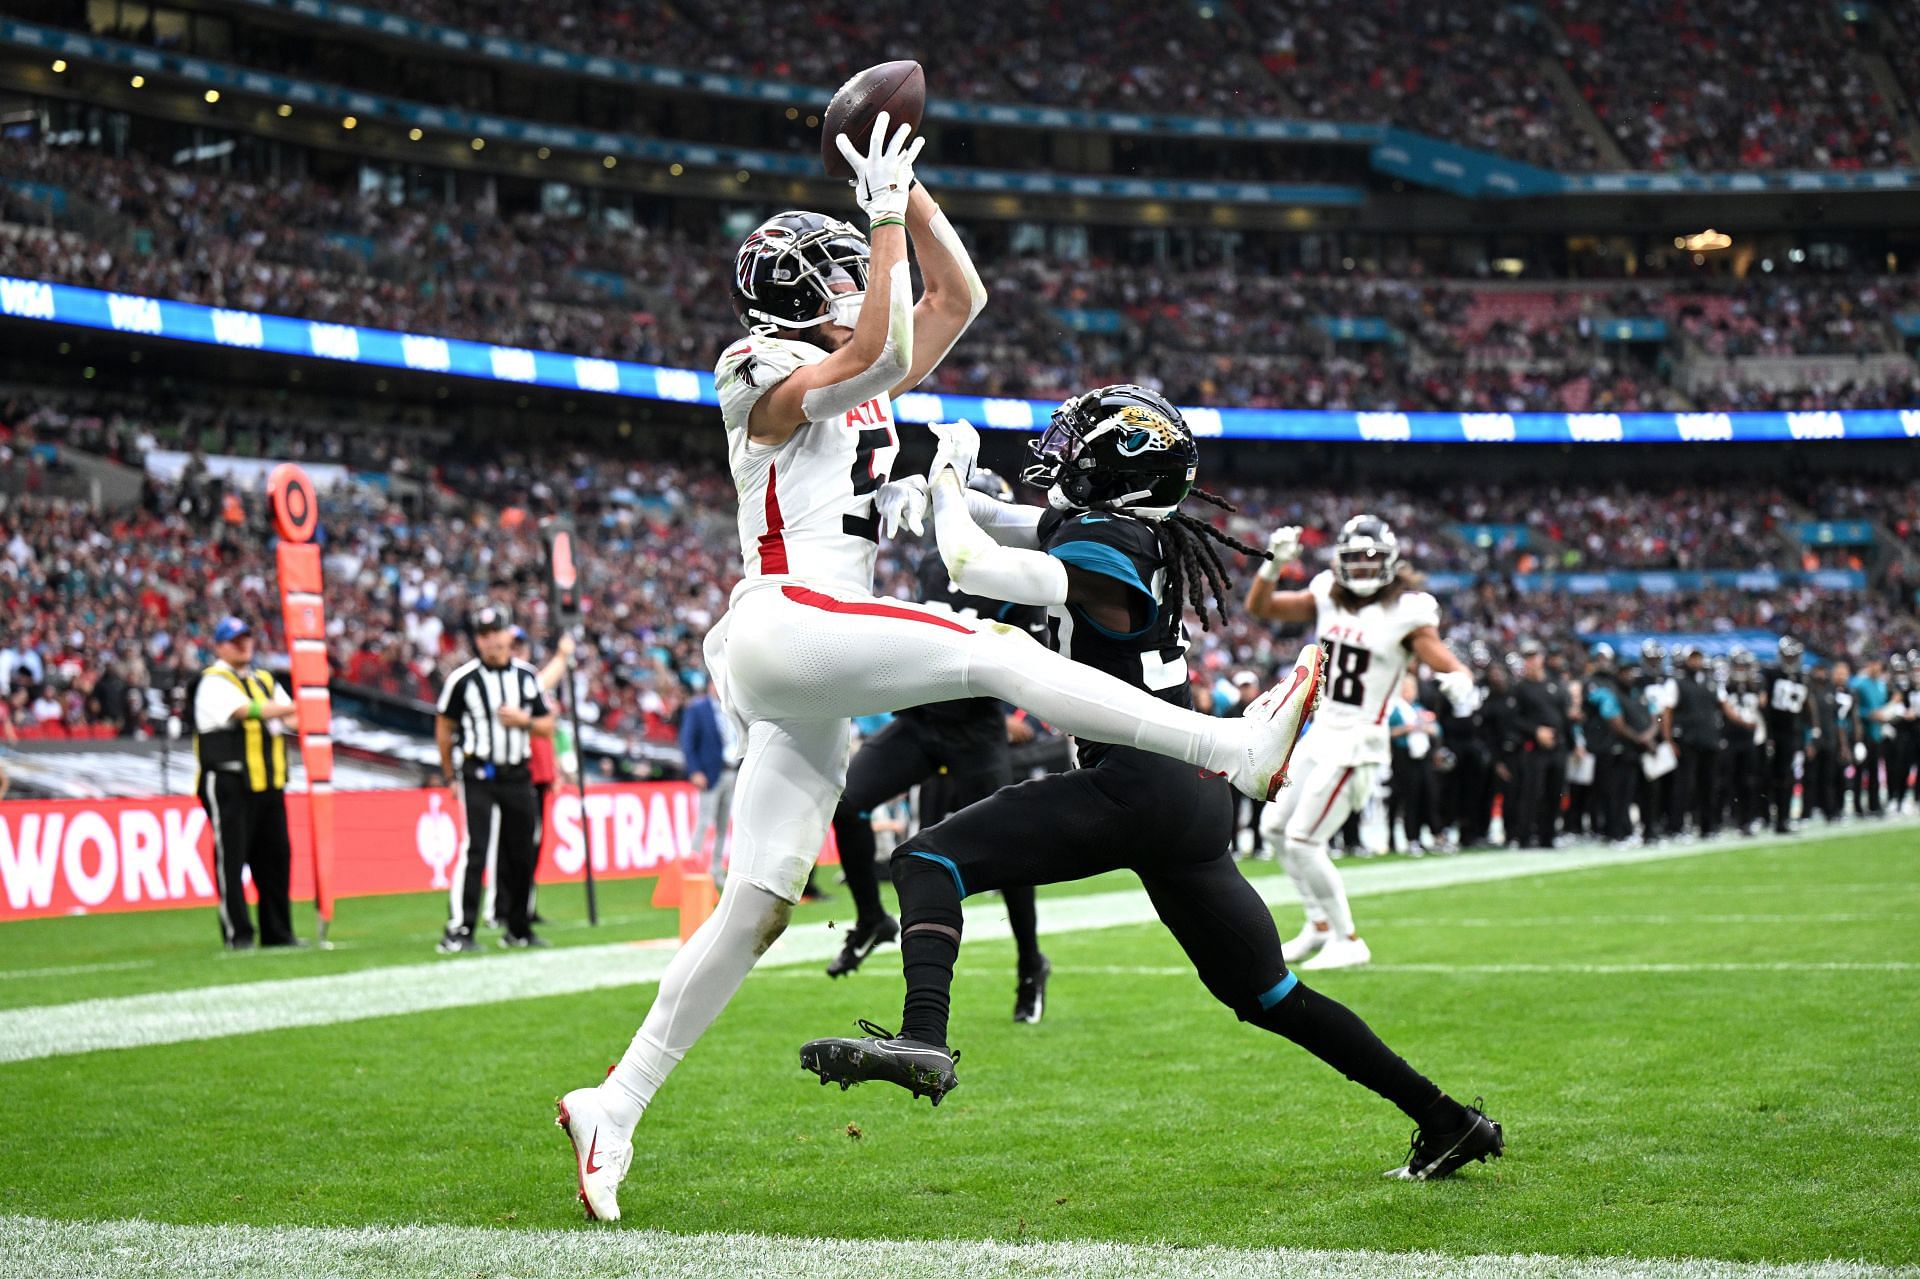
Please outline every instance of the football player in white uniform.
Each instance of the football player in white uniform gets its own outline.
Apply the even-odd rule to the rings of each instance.
[[[904,524],[919,533],[928,508],[928,480],[888,481],[899,443],[890,401],[929,374],[985,305],[986,293],[959,238],[912,171],[921,144],[881,113],[865,153],[840,136],[872,238],[843,221],[810,211],[778,214],[749,235],[737,253],[732,297],[749,335],[722,354],[715,376],[737,489],[744,577],[703,647],[714,692],[745,734],[735,793],[731,871],[716,911],[673,958],[639,1032],[604,1082],[563,1096],[558,1119],[573,1142],[580,1195],[590,1218],[618,1219],[618,1189],[633,1156],[631,1133],[660,1086],[788,923],[840,796],[849,760],[849,718],[955,699],[994,696],[1083,739],[1140,747],[1224,775],[1246,794],[1268,800],[1285,782],[1287,762],[1320,682],[1318,649],[1304,662],[1314,678],[1292,678],[1253,703],[1243,721],[1196,714],[1051,651],[1012,626],[872,594],[878,534]],[[935,481],[951,470],[962,487],[973,470],[980,441],[970,425],[936,425]],[[1039,512],[961,493],[990,537],[1031,540]],[[911,295],[906,253],[910,233],[926,285],[917,305]],[[1167,446],[1142,431],[1141,449]]]
[[[1309,970],[1357,966],[1370,962],[1370,950],[1355,928],[1344,885],[1328,854],[1328,840],[1366,801],[1391,754],[1386,716],[1403,673],[1415,662],[1426,664],[1458,715],[1471,713],[1477,693],[1472,675],[1438,635],[1439,604],[1400,557],[1396,536],[1383,520],[1363,513],[1346,522],[1335,541],[1333,569],[1315,575],[1305,591],[1275,590],[1279,566],[1299,556],[1300,527],[1278,528],[1268,539],[1272,560],[1260,566],[1245,603],[1249,614],[1277,621],[1314,624],[1318,641],[1330,654],[1327,692],[1301,748],[1311,768],[1262,814],[1261,833],[1271,852],[1278,854],[1305,906],[1306,924],[1284,950],[1285,961]]]

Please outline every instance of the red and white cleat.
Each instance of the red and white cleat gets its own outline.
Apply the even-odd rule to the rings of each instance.
[[[621,1217],[617,1191],[629,1168],[633,1155],[632,1138],[607,1119],[597,1088],[587,1087],[570,1092],[558,1100],[556,1124],[568,1133],[575,1155],[579,1197],[590,1220],[616,1221]]]
[[[1318,705],[1324,688],[1327,655],[1325,649],[1317,644],[1306,647],[1288,679],[1250,703],[1242,719],[1250,732],[1239,765],[1229,773],[1229,779],[1237,789],[1256,800],[1271,801],[1288,781],[1288,766],[1306,723]]]

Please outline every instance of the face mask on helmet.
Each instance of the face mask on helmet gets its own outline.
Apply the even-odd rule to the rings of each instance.
[[[829,323],[851,328],[856,324],[867,285],[870,248],[864,236],[850,224],[818,214],[798,211],[780,214],[759,226],[742,244],[736,256],[736,272],[732,290],[736,311],[750,331],[763,334],[812,329]]]
[[[1336,539],[1333,572],[1336,582],[1356,596],[1367,597],[1380,592],[1393,580],[1399,565],[1397,539],[1386,524],[1370,516],[1362,515],[1350,520]]]
[[[1022,482],[1047,491],[1049,503],[1055,510],[1117,509],[1145,519],[1164,519],[1191,491],[1197,472],[1197,447],[1178,410],[1150,388],[1119,384],[1092,391],[1065,402],[1053,413],[1048,429],[1028,446],[1037,460],[1022,471]]]

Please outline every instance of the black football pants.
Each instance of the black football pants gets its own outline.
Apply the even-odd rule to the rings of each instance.
[[[1390,1051],[1352,1011],[1301,984],[1286,967],[1272,913],[1231,859],[1232,791],[1185,762],[1113,745],[1090,767],[1020,783],[923,830],[896,850],[891,865],[902,908],[902,952],[908,987],[901,1034],[924,1042],[945,1044],[953,968],[958,954],[964,896],[1013,884],[1061,883],[1124,867],[1139,875],[1155,911],[1183,948],[1209,992],[1241,1018],[1293,1041],[1426,1124],[1438,1106],[1452,1106],[1435,1085]]]
[[[934,729],[906,718],[895,718],[865,742],[849,766],[847,783],[833,817],[836,845],[850,895],[855,902],[857,926],[871,926],[885,913],[879,893],[872,811],[918,785],[921,789],[921,827],[928,826],[1012,783],[1010,753],[1003,740],[997,749],[949,750]],[[1035,896],[1032,885],[1014,885],[1001,891],[1021,963],[1030,963],[1039,956]]]
[[[448,932],[471,935],[478,921],[484,871],[490,861],[494,864],[496,912],[503,921],[507,937],[523,938],[529,935],[533,878],[538,851],[535,841],[540,818],[539,800],[531,781],[506,781],[465,778],[460,787],[466,830],[451,887]]]

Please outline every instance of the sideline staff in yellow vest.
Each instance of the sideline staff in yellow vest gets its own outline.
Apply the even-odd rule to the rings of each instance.
[[[294,704],[269,673],[253,669],[254,636],[246,621],[228,616],[214,630],[216,661],[197,676],[191,698],[195,751],[200,770],[195,787],[213,830],[219,920],[225,944],[234,951],[253,948],[256,937],[245,899],[242,870],[250,867],[259,899],[259,943],[265,946],[299,945],[292,932],[289,895],[291,852],[284,795],[287,773],[286,737],[281,723],[297,714]]]

